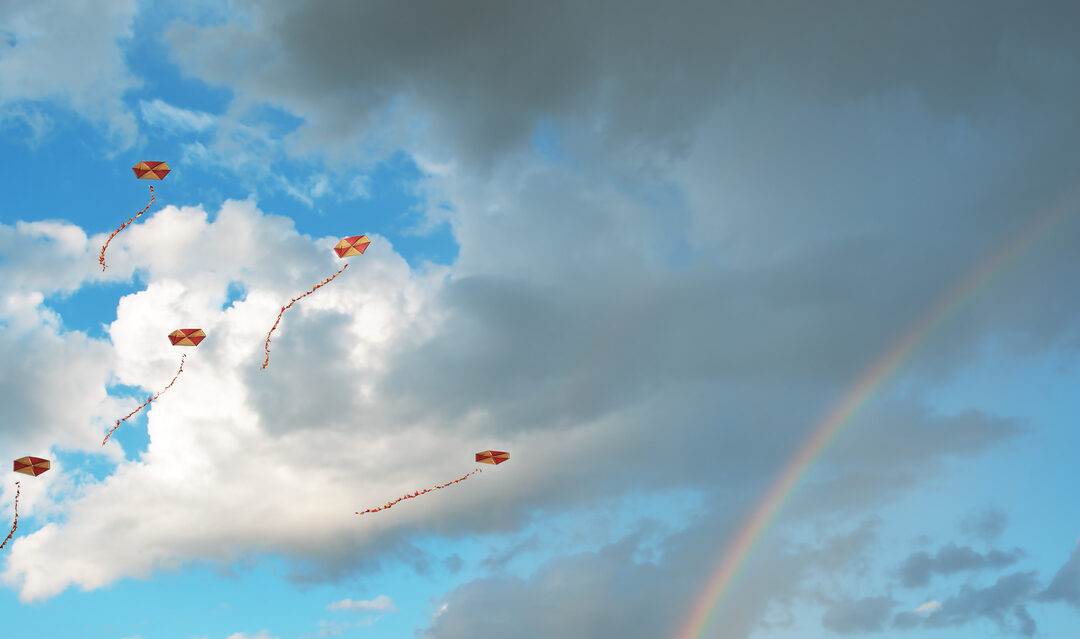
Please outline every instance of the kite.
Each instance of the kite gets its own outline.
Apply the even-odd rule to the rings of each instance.
[[[14,460],[13,471],[32,476],[37,476],[49,470],[51,467],[49,460],[36,457],[29,456]],[[18,514],[17,506],[21,490],[20,486],[21,482],[15,483],[17,489],[14,507],[14,519],[13,526],[7,537],[0,545],[0,550],[11,540],[17,528]]]
[[[476,453],[475,461],[481,463],[486,463],[496,465],[509,460],[509,453],[500,451],[489,450]]]
[[[447,483],[405,495],[382,506],[355,512],[355,514],[362,515],[368,513],[372,513],[391,508],[394,505],[404,500],[413,498],[426,493],[441,489],[456,483],[463,481],[472,475],[478,472],[482,472],[479,468],[475,468],[474,470],[459,478]],[[476,454],[476,461],[496,465],[509,459],[509,453],[497,451],[483,451]]]
[[[265,370],[268,366],[270,353],[269,348],[272,333],[276,330],[285,311],[292,307],[299,300],[313,293],[319,288],[327,284],[338,276],[349,266],[347,262],[343,267],[330,277],[314,286],[308,291],[298,297],[291,299],[288,305],[282,306],[274,324],[268,333],[264,346],[265,358],[261,368]],[[365,234],[342,239],[333,249],[340,259],[365,253],[370,241]]]
[[[202,329],[177,329],[168,335],[173,346],[196,346],[204,340],[206,336]],[[117,420],[116,425],[107,433],[101,445],[104,446],[111,435],[120,425],[124,421],[133,416],[150,403],[159,397],[171,387],[182,373],[186,354],[183,354],[178,372],[166,387],[153,396],[149,398],[142,404],[123,418]]]
[[[165,162],[152,162],[141,162],[135,165],[133,169],[137,179],[162,180],[171,170]],[[151,197],[150,203],[141,211],[134,216],[111,233],[104,245],[102,246],[99,258],[103,271],[106,269],[105,254],[107,247],[113,238],[121,231],[148,210],[155,200],[154,190],[152,185],[149,186]]]

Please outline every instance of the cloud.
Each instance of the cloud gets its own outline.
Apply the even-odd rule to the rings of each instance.
[[[1007,514],[998,508],[994,508],[970,515],[961,522],[961,531],[968,535],[987,541],[991,541],[997,538],[1004,530],[1008,522]]]
[[[176,360],[159,327],[200,325],[208,332],[177,386],[148,410],[147,454],[62,502],[65,516],[14,543],[3,577],[25,600],[50,598],[71,585],[93,588],[201,559],[224,563],[253,552],[295,557],[294,579],[329,581],[407,559],[418,571],[431,564],[402,535],[429,531],[448,536],[514,535],[541,513],[571,512],[619,496],[692,487],[706,505],[690,527],[664,541],[664,562],[635,563],[643,533],[583,555],[535,543],[553,557],[528,578],[501,573],[454,588],[429,633],[460,637],[486,614],[538,633],[662,637],[683,618],[722,552],[816,423],[955,286],[1069,193],[1080,150],[1070,61],[1077,43],[1058,15],[949,7],[928,15],[907,5],[812,10],[793,2],[774,16],[758,3],[678,3],[660,12],[650,3],[536,3],[511,10],[498,3],[329,5],[253,4],[245,18],[202,27],[176,22],[165,36],[181,69],[237,95],[208,140],[188,143],[188,160],[239,170],[238,188],[265,181],[307,203],[331,193],[332,180],[275,178],[275,160],[342,157],[362,165],[404,148],[428,172],[418,185],[431,219],[449,223],[461,252],[452,268],[412,269],[382,237],[338,281],[292,308],[274,337],[270,369],[259,371],[264,335],[281,304],[337,269],[324,239],[299,235],[289,220],[231,200],[217,212],[169,206],[122,234],[110,248],[110,278],[145,272],[146,289],[122,298],[105,347],[97,363],[71,397],[92,418],[70,427],[91,433],[113,412],[102,399],[108,379],[151,388],[174,373]],[[974,411],[935,413],[918,392],[894,396],[883,384],[810,475],[726,603],[724,639],[747,637],[775,610],[790,612],[818,576],[863,568],[874,526],[832,532],[844,542],[804,549],[783,540],[788,528],[832,517],[857,521],[944,471],[952,458],[978,456],[1033,429],[1025,420]],[[958,373],[992,337],[1029,355],[1076,337],[1079,235],[1068,219],[959,308],[897,369],[898,384],[920,390]],[[91,259],[93,239],[67,225],[0,228],[14,288],[5,321],[55,329],[56,319],[38,308],[41,291],[76,289],[88,281],[71,262],[48,268],[62,250]],[[964,623],[983,616],[1032,630],[1022,582],[964,591],[924,617],[900,612],[894,624]],[[460,475],[476,449],[512,450],[513,462],[460,485],[453,501],[437,495],[381,514],[381,526],[357,530],[353,510]],[[926,573],[1012,563],[1015,557],[955,548],[922,561]],[[549,118],[565,159],[557,164],[533,154],[527,143],[539,116]],[[263,101],[304,121],[286,142],[247,110]],[[840,628],[875,622],[881,611],[865,599],[859,610],[836,608],[829,619]],[[222,311],[230,281],[246,290],[244,299]],[[709,462],[686,457],[688,440]]]
[[[898,602],[889,597],[871,597],[862,599],[839,602],[831,606],[826,612],[822,619],[822,625],[827,629],[840,634],[872,633],[882,631],[892,610]]]
[[[965,584],[957,595],[946,599],[928,613],[900,612],[894,619],[894,625],[899,628],[908,629],[919,627],[932,629],[962,626],[981,618],[994,622],[1000,631],[1018,634],[1027,637],[1035,636],[1038,628],[1025,606],[1037,589],[1036,572],[1027,572],[1018,572],[999,577],[994,585],[982,589]]]
[[[346,599],[332,603],[327,606],[327,610],[360,610],[369,611],[373,610],[382,611],[398,611],[391,598],[386,595],[380,595],[371,600],[362,600],[354,601],[350,599]]]
[[[180,108],[169,104],[160,99],[155,99],[150,101],[140,100],[139,107],[142,118],[150,125],[167,129],[174,132],[200,132],[209,129],[215,125],[216,118],[208,113]]]
[[[8,2],[0,6],[0,23],[6,38],[0,38],[0,107],[27,109],[26,103],[40,103],[47,100],[58,100],[89,121],[103,125],[117,150],[127,149],[134,143],[137,130],[136,122],[123,100],[124,93],[141,85],[127,67],[119,40],[131,37],[137,6],[135,0],[121,0],[99,7],[67,3],[61,0],[43,0],[34,2]],[[36,116],[28,115],[29,121],[39,121]]]
[[[923,551],[914,553],[902,562],[898,569],[901,582],[907,588],[926,586],[933,575],[947,575],[1009,566],[1026,555],[1021,549],[1015,548],[1010,551],[990,550],[984,555],[966,546],[960,547],[951,542],[939,550],[934,557]]]
[[[916,608],[914,611],[915,615],[926,616],[933,613],[941,608],[941,603],[938,601],[927,601]]]
[[[1040,600],[1047,601],[1058,601],[1065,602],[1080,611],[1080,541],[1078,541],[1068,560],[1060,567],[1049,585],[1039,596]]]
[[[1027,105],[1052,110],[1058,118],[1075,110],[1079,92],[1057,81],[1068,69],[1047,60],[1069,60],[1079,52],[1066,25],[1076,21],[1075,9],[1020,11],[1006,5],[955,3],[946,8],[909,5],[860,5],[832,2],[810,9],[795,1],[767,8],[755,2],[704,3],[682,0],[659,9],[649,2],[549,2],[514,8],[483,0],[454,3],[424,2],[406,12],[393,3],[357,4],[271,2],[247,6],[229,22],[204,26],[176,22],[165,35],[180,68],[212,85],[229,85],[244,103],[275,103],[305,121],[292,138],[296,152],[346,153],[358,147],[424,146],[486,165],[505,152],[527,146],[538,121],[552,121],[575,132],[572,149],[585,137],[615,153],[659,165],[686,152],[696,129],[716,106],[760,82],[784,87],[801,102],[848,102],[913,95],[937,116],[982,115],[1018,95]]]
[[[424,636],[430,639],[461,636],[474,628],[478,614],[494,627],[517,626],[521,638],[561,636],[614,636],[636,638],[666,636],[682,625],[702,594],[697,588],[709,578],[718,532],[725,536],[740,519],[712,513],[699,524],[664,539],[664,562],[636,562],[634,556],[647,535],[643,528],[594,552],[560,556],[544,563],[526,579],[503,572],[462,585],[446,595]],[[873,538],[860,525],[853,530],[823,537],[821,544],[802,548],[774,539],[765,542],[737,587],[729,592],[723,607],[723,624],[713,627],[725,639],[749,636],[770,608],[789,609],[796,598],[803,595],[813,578],[846,571],[863,556]]]

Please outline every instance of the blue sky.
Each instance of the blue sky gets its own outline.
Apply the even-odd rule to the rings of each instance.
[[[0,449],[52,459],[53,470],[35,479],[10,472],[0,489],[0,518],[10,518],[19,479],[19,526],[0,556],[0,618],[65,637],[151,639],[449,638],[489,631],[512,637],[686,637],[678,635],[738,532],[821,420],[940,299],[1051,211],[1065,210],[1058,222],[954,311],[873,394],[843,434],[802,480],[699,636],[705,639],[1071,637],[1080,625],[1080,519],[1075,502],[1080,333],[1080,228],[1077,15],[958,3],[947,7],[872,6],[675,2],[661,14],[647,3],[342,3],[191,3],[176,7],[125,0],[94,9],[47,0],[0,10]],[[339,238],[365,233],[373,243],[340,277],[285,312],[263,371],[264,339],[280,307],[342,266],[330,249]],[[165,336],[188,326],[207,330],[174,387],[120,427],[103,448],[104,433],[176,374],[181,352]],[[355,512],[464,475],[481,449],[510,450],[510,461],[444,489],[359,518]],[[149,188],[130,168],[144,159],[169,162],[151,209],[111,241],[104,273],[96,258],[108,234],[149,202]]]

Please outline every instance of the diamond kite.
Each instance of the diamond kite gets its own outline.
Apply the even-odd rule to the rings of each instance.
[[[169,334],[169,338],[173,346],[197,346],[205,337],[205,333],[200,329],[178,329]]]
[[[361,254],[365,252],[370,242],[369,238],[365,235],[343,238],[334,248],[339,258],[343,258]]]
[[[268,333],[264,346],[265,358],[261,368],[265,370],[269,363],[269,347],[272,333],[276,330],[284,312],[290,308],[299,300],[311,294],[316,290],[332,281],[350,265],[347,263],[330,277],[314,286],[307,292],[295,298],[291,299],[289,304],[281,308],[274,324]],[[339,258],[343,258],[363,254],[370,242],[366,235],[343,238],[333,249]]]
[[[178,329],[169,334],[169,338],[173,346],[196,346],[206,338],[205,333],[200,329]],[[102,447],[106,444],[112,433],[119,428],[121,423],[137,413],[143,408],[169,390],[182,373],[186,354],[182,355],[178,372],[166,387],[153,396],[149,398],[142,404],[123,418],[117,420],[116,424],[107,434],[103,440]]]
[[[137,179],[161,180],[171,171],[166,162],[148,161],[143,161],[132,167]],[[101,248],[99,259],[103,272],[106,268],[105,255],[107,247],[113,238],[127,226],[133,222],[148,210],[155,200],[154,187],[150,185],[151,200],[145,208],[115,230],[110,235],[105,243]]]
[[[37,476],[51,469],[50,461],[42,458],[28,456],[14,460],[13,465],[13,471],[32,476]]]
[[[49,460],[37,457],[29,456],[14,460],[12,471],[32,476],[37,476],[49,470],[51,466]],[[18,501],[21,490],[20,482],[16,482],[16,493],[14,507],[14,518],[13,525],[11,530],[5,539],[0,545],[0,550],[11,540],[17,528],[18,516]]]
[[[500,451],[489,450],[476,453],[475,461],[481,463],[485,463],[497,465],[506,461],[509,459],[509,453]]]
[[[138,180],[139,179],[147,179],[160,180],[164,178],[171,170],[165,162],[149,161],[145,161],[137,164],[132,168]]]

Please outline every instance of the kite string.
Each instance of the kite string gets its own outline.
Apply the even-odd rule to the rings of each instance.
[[[264,362],[261,368],[264,369],[268,367],[269,357],[269,347],[272,333],[276,330],[284,312],[295,304],[299,300],[311,294],[316,290],[331,281],[344,271],[348,267],[348,262],[344,266],[330,277],[314,286],[307,292],[297,297],[292,299],[288,305],[282,307],[273,326],[268,333],[264,348],[266,355]]]
[[[478,467],[473,471],[453,481],[431,488],[417,491],[410,495],[405,495],[383,506],[353,513],[360,515],[368,513],[372,513],[391,508],[394,505],[406,499],[413,498],[426,493],[434,491],[465,480],[470,476],[478,472],[482,472]]]
[[[0,550],[4,547],[12,537],[17,528],[18,514],[17,508],[20,491],[20,482],[16,482],[17,491],[15,498],[15,513],[13,525],[11,530],[4,541],[0,545]]]
[[[153,185],[149,185],[151,196],[151,201],[145,208],[119,227],[119,228],[113,231],[101,249],[101,253],[99,257],[99,262],[102,266],[104,272],[106,268],[105,257],[106,248],[114,237],[128,225],[147,211],[153,204],[155,197],[153,187]]]
[[[144,403],[121,419],[117,420],[116,424],[108,433],[103,440],[102,445],[103,447],[113,432],[120,426],[121,422],[125,421],[153,401],[159,397],[172,386],[183,371],[183,364],[187,354],[183,354],[178,372],[166,387],[155,395],[147,399]]]

